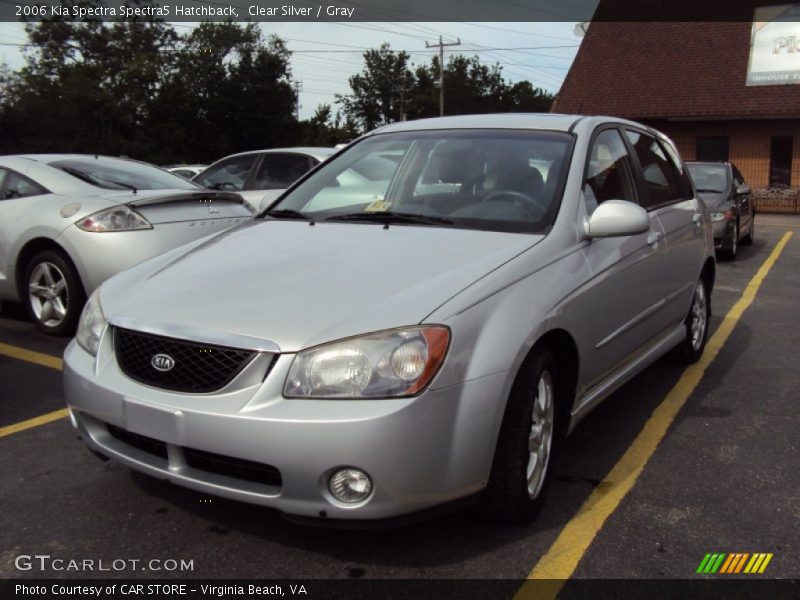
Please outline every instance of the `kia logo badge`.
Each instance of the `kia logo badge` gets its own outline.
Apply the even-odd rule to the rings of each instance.
[[[175,365],[175,361],[171,356],[164,354],[155,354],[152,358],[150,362],[152,367],[158,371],[163,372],[167,372],[173,369]]]

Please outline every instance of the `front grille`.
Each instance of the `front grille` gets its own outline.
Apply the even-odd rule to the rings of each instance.
[[[130,446],[153,455],[166,459],[168,458],[166,443],[140,434],[134,433],[108,423],[107,427],[108,431],[113,437]]]
[[[221,475],[240,480],[277,487],[282,487],[282,477],[280,471],[274,466],[247,460],[212,453],[192,448],[182,447],[183,456],[186,463],[190,468],[209,473]],[[129,446],[158,457],[168,460],[167,446],[165,442],[139,434],[131,432],[117,426],[106,424],[107,429],[111,436]]]
[[[190,393],[204,393],[216,391],[226,386],[247,366],[257,353],[253,351],[198,343],[119,328],[114,329],[114,341],[117,361],[121,369],[128,377],[145,384],[164,389]],[[155,355],[165,354],[174,361],[174,365],[169,371],[160,371],[153,366],[152,362]]]
[[[282,477],[280,472],[276,467],[269,465],[247,460],[225,456],[190,448],[183,448],[184,457],[188,466],[195,469],[246,481],[280,487],[282,483]]]

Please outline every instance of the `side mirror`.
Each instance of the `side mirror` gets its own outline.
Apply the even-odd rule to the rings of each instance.
[[[750,195],[751,193],[751,189],[749,185],[745,184],[741,185],[736,188],[736,194],[737,196],[744,195]]]
[[[588,236],[593,237],[610,237],[631,236],[647,232],[650,228],[650,220],[646,211],[640,206],[629,201],[621,200],[607,200],[597,207],[588,220]]]

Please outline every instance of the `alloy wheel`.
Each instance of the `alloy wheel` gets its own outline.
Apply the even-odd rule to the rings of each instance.
[[[541,491],[545,478],[552,444],[554,424],[554,389],[553,378],[549,371],[545,370],[541,374],[538,383],[532,411],[532,422],[529,437],[529,458],[526,471],[528,492],[530,498],[536,498]]]
[[[48,327],[57,327],[62,324],[67,316],[69,305],[69,292],[66,278],[63,272],[54,263],[45,261],[38,264],[31,273],[29,281],[29,302],[34,315],[39,322]]]
[[[692,307],[691,324],[691,341],[693,350],[698,351],[702,345],[705,337],[705,333],[707,325],[707,314],[708,316],[707,298],[704,283],[701,281],[696,285]]]

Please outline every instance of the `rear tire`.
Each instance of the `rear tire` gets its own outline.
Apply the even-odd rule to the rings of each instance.
[[[702,355],[707,341],[710,316],[710,295],[706,281],[701,277],[696,286],[689,312],[684,322],[686,337],[674,350],[675,357],[684,364],[692,364],[698,361]]]
[[[46,334],[64,336],[71,335],[75,332],[79,316],[86,299],[79,277],[72,263],[60,251],[46,250],[36,254],[27,265],[22,286],[21,295],[30,318],[39,330]]]
[[[499,435],[488,485],[482,495],[478,509],[481,514],[494,520],[509,522],[519,522],[531,520],[539,513],[544,503],[550,476],[550,466],[555,444],[557,401],[560,382],[558,376],[557,365],[551,352],[545,348],[537,348],[528,357],[523,364],[511,391]]]

